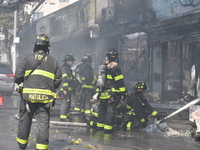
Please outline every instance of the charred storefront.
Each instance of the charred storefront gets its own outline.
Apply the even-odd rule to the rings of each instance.
[[[194,6],[187,5],[183,5],[180,0],[179,3],[171,3],[171,6],[174,6],[173,12],[165,5],[166,9],[169,9],[169,11],[164,10],[168,16],[164,19],[160,19],[153,23],[146,25],[146,33],[148,33],[150,41],[150,57],[151,63],[150,67],[151,89],[161,94],[161,98],[162,102],[182,100],[187,100],[188,97],[199,97],[199,83],[198,79],[199,73],[199,62],[200,52],[199,46],[200,32],[199,28],[200,22],[200,17],[199,8],[198,4]],[[154,5],[153,9],[156,11],[159,9]],[[158,13],[157,19],[163,15]],[[150,2],[153,4],[153,1]]]

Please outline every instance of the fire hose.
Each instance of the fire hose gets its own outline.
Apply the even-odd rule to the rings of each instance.
[[[153,126],[161,123],[167,119],[175,115],[184,110],[188,108],[192,105],[197,104],[199,101],[200,103],[200,98],[198,98],[188,103],[174,112],[160,120],[156,121],[155,123],[148,126],[145,128],[149,128]]]

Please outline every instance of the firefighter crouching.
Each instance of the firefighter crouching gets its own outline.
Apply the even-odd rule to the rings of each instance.
[[[158,112],[154,110],[153,109],[148,102],[149,101],[145,98],[144,93],[147,89],[147,84],[146,86],[145,82],[138,82],[133,88],[134,93],[130,93],[132,94],[127,98],[126,111],[126,112],[123,119],[124,120],[123,127],[126,130],[131,130],[135,128],[145,128],[148,124],[148,116],[158,117]]]
[[[34,48],[33,53],[28,55],[21,61],[17,67],[15,74],[15,83],[19,84],[24,83],[23,89],[21,89],[21,95],[22,99],[20,103],[19,117],[18,126],[18,133],[16,139],[21,149],[25,149],[27,147],[32,121],[33,116],[35,116],[37,123],[36,146],[36,150],[47,150],[49,141],[49,133],[50,111],[50,106],[54,101],[56,97],[56,90],[59,86],[62,80],[61,76],[61,72],[59,68],[59,64],[53,57],[49,55],[49,38],[45,34],[41,34],[36,38],[36,42]],[[42,59],[41,63],[39,65],[38,62]],[[30,75],[31,70],[34,70]],[[36,67],[38,68],[33,68]]]
[[[92,127],[96,127],[97,125],[98,112],[100,104],[100,101],[96,99],[98,98],[94,95],[92,99],[91,113],[89,122],[88,123],[89,126]]]
[[[81,61],[82,61],[82,63],[78,65],[75,69],[75,71],[76,79],[81,83],[81,87],[78,91],[76,97],[76,101],[74,110],[83,113],[86,120],[86,122],[88,122],[90,118],[91,110],[91,103],[92,95],[94,95],[96,81],[96,77],[94,76],[94,72],[91,66],[92,62],[92,57],[88,54],[84,56],[83,57]]]
[[[95,94],[92,99],[92,104],[91,111],[90,122],[89,120],[88,125],[91,127],[95,127],[93,128],[97,127],[97,121],[100,104],[100,101],[98,99],[96,94]],[[120,127],[122,122],[123,116],[123,109],[124,105],[121,103],[119,103],[116,108],[116,112],[114,124],[115,126]]]
[[[78,86],[78,82],[80,84],[73,74],[73,72],[71,68],[75,60],[72,54],[67,54],[64,59],[63,62],[64,62],[62,66],[61,67],[62,76],[62,80],[60,92],[62,94],[60,94],[62,99],[60,111],[60,121],[67,121],[65,122],[71,121],[71,117],[70,119],[69,115],[71,104],[71,99],[72,91]]]
[[[113,125],[115,121],[116,110],[118,103],[119,105],[120,100],[124,98],[126,91],[126,89],[124,83],[124,78],[122,74],[121,70],[118,66],[118,51],[114,49],[111,49],[107,54],[108,61],[104,64],[99,66],[99,70],[97,82],[97,90],[99,93],[98,98],[99,96],[100,104],[98,113],[97,124],[97,128],[101,130],[104,130],[104,132],[111,132],[113,129]]]

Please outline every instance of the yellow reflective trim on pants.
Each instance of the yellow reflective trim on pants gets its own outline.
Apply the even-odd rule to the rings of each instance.
[[[92,115],[96,117],[98,117],[98,113],[94,112],[92,112]]]
[[[142,122],[145,122],[145,119],[143,118],[139,120]]]
[[[97,123],[97,127],[103,128],[104,126],[105,125],[101,123]]]
[[[34,94],[32,93],[37,94],[41,94],[52,95],[55,99],[56,97],[56,93],[53,92],[49,90],[45,89],[41,89],[27,88],[23,88],[23,92],[21,93],[29,93]]]
[[[132,115],[132,112],[130,111],[125,114],[129,115]]]
[[[132,122],[128,122],[127,125],[127,130],[131,130],[131,126]]]
[[[66,119],[68,117],[68,113],[67,115],[60,115],[61,120],[62,119]]]
[[[104,129],[111,130],[112,130],[113,126],[105,125],[104,124]]]
[[[121,106],[121,104],[119,104],[115,107],[118,108],[122,107]]]
[[[40,144],[36,143],[36,149],[45,150],[49,149],[48,148],[48,145],[46,144]]]
[[[90,114],[92,112],[89,110],[85,110],[85,114]]]
[[[154,116],[158,114],[158,112],[157,111],[153,111],[151,115]]]
[[[85,112],[85,110],[83,109],[81,109],[81,112]]]
[[[82,81],[86,79],[87,78],[83,77],[81,79]]]
[[[119,87],[120,92],[125,92],[126,90],[126,88],[125,87],[121,87],[120,89]]]
[[[47,71],[36,69],[36,71],[35,69],[31,75],[40,75],[53,79],[55,78],[55,75],[52,73]],[[29,73],[30,72],[33,70],[29,70],[25,72],[25,75],[26,77]]]
[[[136,115],[132,110],[132,115],[136,116]]]
[[[69,75],[67,74],[62,74],[62,78],[67,77]]]
[[[17,137],[16,136],[16,141],[20,143],[21,144],[27,144],[28,142],[28,140],[24,140]]]
[[[127,109],[131,109],[132,107],[127,104],[126,103],[126,107]]]
[[[94,121],[90,121],[90,126],[94,126]]]
[[[114,77],[115,81],[119,80],[124,78],[123,75],[119,75],[119,76]]]
[[[74,110],[80,111],[82,109],[75,107]]]

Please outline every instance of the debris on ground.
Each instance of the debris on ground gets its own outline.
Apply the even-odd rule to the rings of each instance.
[[[82,139],[80,138],[77,139],[79,140],[71,139],[71,143],[75,145],[80,145],[82,141]]]

